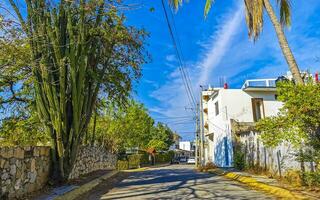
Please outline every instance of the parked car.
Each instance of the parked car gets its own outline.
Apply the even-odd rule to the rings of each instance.
[[[187,158],[185,157],[180,157],[179,161],[180,159],[180,162],[187,162]]]
[[[195,158],[193,157],[191,157],[187,159],[187,164],[195,164]]]

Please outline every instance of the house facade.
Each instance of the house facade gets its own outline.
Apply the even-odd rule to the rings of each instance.
[[[220,167],[233,167],[233,144],[234,134],[236,134],[236,125],[242,124],[240,125],[249,124],[251,128],[253,124],[262,118],[276,115],[282,106],[281,102],[277,101],[275,79],[258,79],[254,80],[247,80],[244,84],[241,89],[211,88],[202,92],[202,107],[201,112],[203,120],[202,119],[202,124],[204,139],[204,159],[206,163],[211,162]],[[240,137],[244,143],[249,137],[247,135],[255,132],[246,131],[244,135],[240,135]]]

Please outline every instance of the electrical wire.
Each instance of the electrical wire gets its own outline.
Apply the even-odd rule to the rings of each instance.
[[[171,38],[177,55],[178,60],[180,65],[179,68],[182,78],[183,82],[190,105],[194,108],[196,107],[196,102],[193,94],[192,93],[189,80],[187,77],[183,67],[184,65],[182,60],[177,42],[174,35],[174,32],[170,23],[169,16],[168,18],[168,13],[165,6],[164,1],[165,0],[161,0],[164,12],[170,35]],[[196,114],[196,113],[193,109],[194,114]]]

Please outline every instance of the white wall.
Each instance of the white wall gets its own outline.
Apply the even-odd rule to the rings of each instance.
[[[300,170],[300,163],[296,159],[295,155],[298,150],[294,148],[291,144],[286,143],[282,143],[282,144],[274,148],[266,148],[263,144],[259,138],[259,134],[251,131],[245,134],[241,134],[240,141],[243,145],[243,152],[245,153],[246,159],[247,164],[258,165],[263,168],[271,172],[276,175],[283,174],[290,169]],[[306,168],[308,169],[308,163],[305,164]]]
[[[266,92],[246,92],[241,89],[220,89],[217,96],[209,100],[207,104],[208,108],[208,116],[203,118],[208,121],[209,127],[208,133],[213,135],[213,141],[207,139],[207,143],[211,146],[207,148],[209,158],[207,158],[207,161],[211,160],[217,165],[221,167],[229,167],[233,166],[233,153],[232,140],[230,119],[233,119],[239,122],[253,122],[252,103],[251,98],[263,98],[264,109],[266,117],[276,115],[281,107],[282,103],[275,100],[275,92],[270,91]],[[219,107],[219,113],[216,117],[215,112],[215,103],[218,101]]]
[[[191,151],[191,142],[189,141],[183,141],[179,142],[179,149],[186,150],[187,151]]]

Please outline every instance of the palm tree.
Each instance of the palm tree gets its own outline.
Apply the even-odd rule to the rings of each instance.
[[[266,11],[273,25],[278,38],[279,44],[291,72],[296,83],[303,84],[303,80],[300,74],[300,71],[293,54],[290,48],[287,40],[283,31],[283,27],[291,25],[291,15],[290,0],[276,0],[280,7],[280,21],[279,21],[271,4],[269,0],[244,0],[246,12],[246,20],[248,28],[249,36],[251,38],[255,41],[259,37],[263,27],[263,12]],[[169,3],[173,8],[178,9],[181,4],[182,6],[183,0],[169,0]],[[212,4],[215,0],[206,0],[204,11],[204,15],[206,16],[211,8]]]

